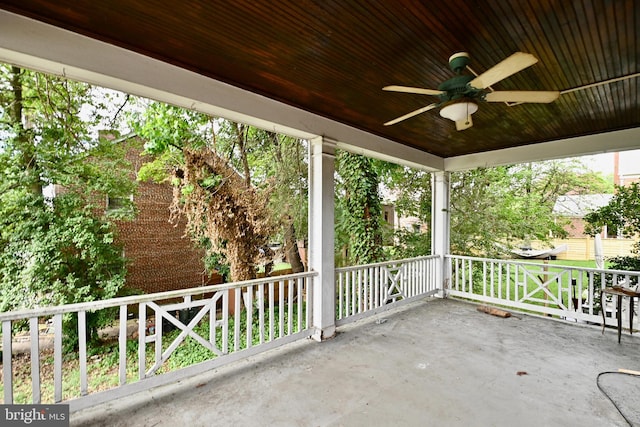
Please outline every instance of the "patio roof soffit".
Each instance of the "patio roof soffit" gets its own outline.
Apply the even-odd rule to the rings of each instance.
[[[636,128],[465,155],[443,158],[301,109],[146,56],[0,9],[0,26],[4,35],[0,40],[0,60],[40,71],[56,74],[172,104],[304,139],[322,137],[334,143],[338,148],[428,171],[444,170],[453,171],[515,163],[528,162],[631,149],[637,148],[640,140],[640,128]]]
[[[333,141],[338,148],[428,171],[441,170],[445,167],[442,158],[268,98],[157,60],[99,41],[5,11],[0,10],[0,26],[4,35],[0,40],[0,61],[109,88],[171,104],[303,139],[311,139],[321,136]]]

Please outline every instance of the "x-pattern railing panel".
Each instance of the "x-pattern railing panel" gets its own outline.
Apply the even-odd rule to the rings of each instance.
[[[624,271],[562,265],[562,261],[541,264],[530,261],[490,259],[456,255],[447,255],[450,278],[447,293],[456,297],[554,316],[566,319],[584,321],[598,324],[602,323],[601,309],[608,313],[605,319],[606,325],[613,325],[618,315],[610,303],[601,304],[599,297],[600,290],[607,286],[633,286],[640,281],[640,271]],[[627,315],[623,306],[623,316]]]
[[[155,333],[146,339],[140,338],[140,345],[150,342],[155,342],[156,346],[156,359],[154,364],[145,374],[146,377],[153,375],[169,358],[178,347],[188,336],[194,339],[201,345],[217,355],[221,355],[225,353],[222,349],[216,346],[215,335],[215,327],[222,324],[225,320],[216,321],[216,306],[218,301],[221,297],[228,298],[227,291],[223,291],[215,294],[211,299],[204,301],[193,301],[189,303],[161,306],[153,302],[147,303],[147,307],[154,311],[156,320]],[[166,320],[182,331],[170,344],[166,350],[162,351],[163,343],[163,335],[162,331],[164,318]],[[209,340],[206,340],[193,330],[208,313],[214,320],[213,324],[214,328],[209,335]],[[199,311],[191,320],[188,324],[185,324],[170,313],[170,311],[196,308],[200,307]]]
[[[380,267],[386,274],[386,283],[383,283],[384,289],[383,287],[384,296],[383,300],[385,304],[390,302],[394,302],[407,297],[403,289],[403,285],[406,280],[405,276],[406,272],[406,264],[389,264]]]
[[[522,283],[526,293],[517,301],[522,302],[533,302],[552,303],[563,309],[567,309],[562,296],[563,289],[562,287],[563,275],[566,281],[569,277],[569,272],[566,270],[556,271],[541,270],[522,268],[524,280]],[[558,295],[551,294],[550,287],[553,284],[559,285]],[[544,300],[533,296],[541,291],[545,296]],[[527,284],[531,282],[534,286],[532,288]]]
[[[436,272],[439,267],[438,262],[439,256],[428,256],[356,266],[340,268],[336,269],[336,310],[337,320],[353,319],[386,307],[421,296],[432,295],[437,293]]]

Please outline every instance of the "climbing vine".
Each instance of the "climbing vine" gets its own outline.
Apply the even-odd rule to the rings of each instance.
[[[339,177],[337,184],[337,192],[339,196],[336,204],[338,208],[337,219],[337,233],[339,246],[343,251],[344,264],[363,264],[379,261],[383,258],[381,201],[378,193],[379,177],[370,158],[340,150],[337,155],[337,170]]]

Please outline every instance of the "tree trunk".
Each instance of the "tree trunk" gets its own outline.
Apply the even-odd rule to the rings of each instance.
[[[14,100],[11,110],[11,117],[12,123],[17,132],[16,138],[22,154],[22,166],[28,172],[30,190],[35,195],[41,196],[43,187],[38,171],[38,167],[34,152],[34,148],[29,138],[28,131],[24,125],[23,108],[24,110],[23,99],[22,70],[14,65],[11,69],[11,83]]]
[[[246,242],[242,241],[229,241],[227,244],[227,259],[229,263],[231,281],[234,282],[255,279],[256,277],[255,268],[247,247],[246,246]]]
[[[285,257],[287,261],[290,265],[293,273],[297,273],[304,272],[305,269],[301,259],[297,244],[295,237],[295,231],[294,226],[292,223],[286,230],[284,238],[285,252]]]
[[[247,155],[246,145],[247,127],[244,125],[236,123],[235,129],[236,133],[237,142],[240,148],[240,151],[243,168],[245,184],[247,188],[251,187],[251,183],[250,170]]]

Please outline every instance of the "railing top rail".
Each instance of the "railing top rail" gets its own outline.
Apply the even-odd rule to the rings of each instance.
[[[35,317],[46,316],[83,311],[88,311],[152,301],[184,297],[184,296],[208,293],[248,286],[264,283],[275,282],[300,278],[317,276],[319,274],[314,271],[262,278],[230,283],[204,286],[192,288],[168,291],[150,294],[129,296],[96,301],[30,309],[13,311],[0,313],[0,322],[12,320],[17,320]]]
[[[382,266],[392,264],[399,264],[412,261],[432,259],[436,259],[440,258],[440,255],[426,255],[428,256],[423,256],[408,258],[397,260],[392,260],[374,263],[352,266],[342,267],[334,269],[337,273],[342,272],[361,269],[362,268],[367,268],[371,267]]]
[[[457,255],[447,254],[444,258],[467,260],[486,262],[496,262],[508,264],[514,264],[535,266],[538,267],[546,265],[552,268],[561,268],[569,270],[575,270],[598,273],[604,273],[621,275],[640,276],[640,271],[619,270],[607,269],[601,269],[590,267],[584,267],[556,264],[545,264],[509,259],[496,259]]]

